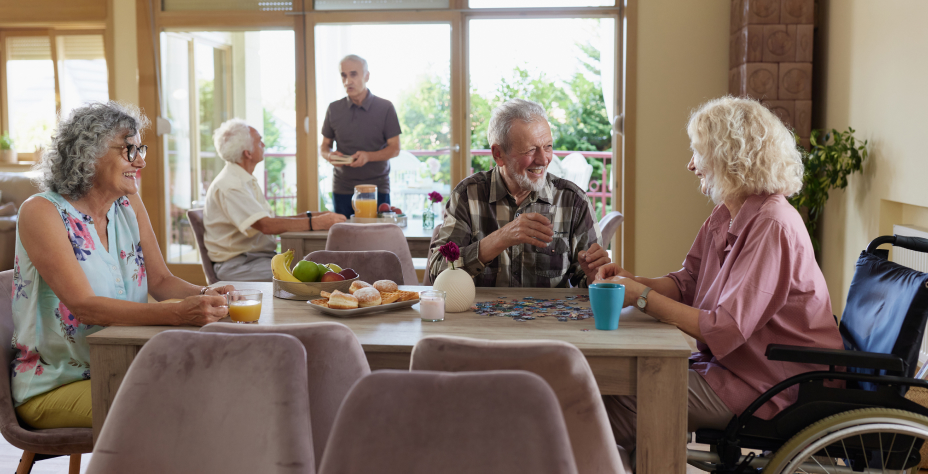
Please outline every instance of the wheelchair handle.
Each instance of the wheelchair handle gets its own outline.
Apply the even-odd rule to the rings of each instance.
[[[879,246],[887,243],[895,246],[904,248],[915,251],[928,253],[928,239],[918,237],[893,235],[894,236],[881,236],[871,241],[867,248],[867,252],[873,254]]]

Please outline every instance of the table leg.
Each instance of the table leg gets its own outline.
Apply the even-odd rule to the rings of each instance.
[[[637,407],[638,411],[636,461],[638,474],[655,473],[684,473],[686,469],[687,387],[687,360],[683,358],[657,357],[639,357],[637,372]]]
[[[91,383],[92,409],[93,415],[93,438],[95,443],[102,428],[104,421],[118,389],[131,363],[139,351],[140,346],[120,345],[90,344],[91,371],[92,369]]]

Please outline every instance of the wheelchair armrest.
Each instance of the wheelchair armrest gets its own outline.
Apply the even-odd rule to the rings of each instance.
[[[767,346],[766,355],[768,360],[818,364],[833,366],[840,366],[884,370],[901,373],[905,370],[905,365],[902,359],[894,355],[859,351],[854,351],[775,344],[771,344]]]

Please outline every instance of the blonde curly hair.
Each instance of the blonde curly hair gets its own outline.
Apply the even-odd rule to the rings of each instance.
[[[706,102],[691,114],[687,127],[692,149],[701,159],[696,159],[696,167],[705,177],[709,196],[717,203],[736,200],[752,195],[777,194],[792,196],[801,189],[804,169],[801,155],[797,149],[793,135],[772,112],[755,100],[726,96]]]

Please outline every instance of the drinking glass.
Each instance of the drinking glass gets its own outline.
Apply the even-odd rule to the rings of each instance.
[[[229,292],[225,295],[227,300],[230,318],[237,323],[256,323],[260,317],[263,296],[262,291],[251,289],[243,289]]]

